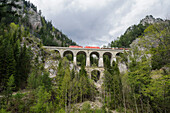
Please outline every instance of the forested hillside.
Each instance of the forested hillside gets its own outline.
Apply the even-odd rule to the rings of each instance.
[[[142,21],[139,25],[131,27],[127,30],[124,37],[130,36],[130,38],[121,38],[115,46],[118,47],[130,47],[129,51],[125,51],[116,56],[116,61],[111,62],[111,58],[107,54],[103,55],[104,69],[103,77],[99,81],[100,75],[95,69],[90,76],[87,72],[85,65],[86,62],[85,55],[81,54],[77,55],[78,66],[72,63],[73,58],[72,54],[67,53],[66,57],[61,58],[60,54],[56,51],[44,49],[42,45],[67,46],[71,44],[75,44],[59,31],[52,26],[51,22],[47,22],[44,17],[40,16],[36,11],[36,7],[32,4],[23,0],[18,3],[17,0],[5,0],[0,2],[0,60],[0,113],[80,113],[129,113],[170,113],[170,52],[170,20],[162,21],[162,20],[151,23]],[[98,64],[98,59],[94,58],[90,58],[92,62],[91,68],[96,68]],[[127,70],[121,71],[121,65],[125,66]],[[39,15],[38,19],[33,18],[35,15]],[[119,41],[126,39],[125,43]],[[24,9],[26,13],[23,14],[22,9]]]
[[[37,7],[33,4],[28,1],[24,0],[3,0],[0,5],[0,10],[1,10],[0,14],[1,16],[0,18],[2,23],[5,25],[9,24],[9,23],[13,22],[16,24],[22,25],[25,29],[28,33],[29,32],[38,38],[40,38],[42,41],[44,45],[51,46],[61,46],[66,47],[70,45],[76,45],[76,43],[70,39],[60,31],[56,28],[53,26],[51,21],[47,21],[43,15],[42,17],[41,10],[37,11]]]
[[[142,19],[138,25],[133,25],[128,28],[125,32],[124,34],[119,37],[117,37],[117,39],[113,41],[109,44],[111,47],[117,47],[121,48],[122,47],[129,48],[131,43],[137,38],[140,36],[143,36],[144,35],[144,31],[149,25],[154,23],[163,22],[163,20],[159,18],[157,18],[155,19],[152,15],[148,15],[150,16],[147,16],[143,19]]]

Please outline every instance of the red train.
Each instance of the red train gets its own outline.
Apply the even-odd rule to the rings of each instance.
[[[105,48],[101,47],[103,48],[91,46],[86,46],[83,48],[95,49],[107,49],[120,50],[125,50],[123,49],[128,50],[130,49],[128,48]],[[84,47],[82,46],[69,46],[69,48],[82,48]]]
[[[90,46],[86,46],[83,48],[95,49],[100,49],[100,47],[94,47]]]
[[[118,48],[118,50],[129,50],[129,48]]]
[[[69,46],[69,48],[84,48],[81,46]]]

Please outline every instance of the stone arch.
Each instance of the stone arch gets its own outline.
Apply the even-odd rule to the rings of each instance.
[[[100,55],[97,51],[93,51],[92,53],[91,51],[89,58],[90,56],[90,66],[96,65],[98,68]],[[96,63],[96,64],[95,65],[95,63]]]
[[[55,53],[57,53],[58,54],[59,53],[60,54],[60,51],[55,49],[54,51],[55,51]],[[61,55],[60,55],[61,56]]]
[[[112,60],[112,53],[108,52],[105,52],[103,55],[103,64],[105,68],[106,66],[106,62],[109,63],[110,67],[111,66]],[[108,62],[106,61],[109,60]],[[107,58],[108,58],[108,59],[107,60]]]
[[[70,61],[73,61],[74,55],[72,51],[71,50],[67,50],[63,52],[63,57],[68,57],[66,58]],[[70,55],[69,56],[69,54],[70,54]]]
[[[118,52],[117,54],[116,52],[115,59],[116,61],[120,61],[118,60],[121,59],[122,54],[123,56],[123,52]]]
[[[124,53],[120,52],[117,52],[119,53],[116,53],[116,57],[119,56],[120,56]]]
[[[98,70],[95,69],[91,71],[91,79],[95,81],[96,83],[100,78],[101,72]]]
[[[79,51],[79,53],[78,51],[76,55],[77,59],[76,57],[77,66],[81,66],[82,64],[81,65],[82,61],[82,59],[84,64],[86,67],[86,59],[87,55],[85,51]],[[81,55],[83,56],[80,56],[80,59],[78,55]]]
[[[57,60],[58,59],[61,58],[61,54],[59,50],[54,50],[56,55]]]

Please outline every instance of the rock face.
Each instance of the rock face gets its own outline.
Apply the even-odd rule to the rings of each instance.
[[[18,22],[16,23],[20,23],[27,29],[29,29],[29,32],[34,35],[38,38],[41,38],[43,40],[43,44],[46,45],[65,46],[74,45],[78,45],[75,42],[70,39],[64,34],[59,30],[52,25],[52,22],[47,21],[44,16],[41,15],[41,10],[38,11],[36,6],[29,1],[27,0],[7,0],[9,4],[13,2],[15,3],[17,7],[12,7],[12,11],[15,11],[19,16],[16,21]]]
[[[42,27],[41,20],[41,15],[33,10],[34,9],[30,8],[28,10],[29,14],[28,12],[29,22],[30,22],[32,27],[34,28],[32,29],[40,29]]]
[[[120,73],[125,73],[127,71],[127,67],[125,63],[119,63],[118,66]]]
[[[17,2],[14,3],[20,6],[20,8],[14,8],[13,6],[12,10],[17,12],[18,14],[22,16],[22,18],[24,18],[28,20],[31,25],[33,29],[33,30],[40,29],[42,27],[41,18],[41,14],[39,13],[37,13],[36,7],[32,8],[33,4],[32,4],[28,2],[30,6],[31,7],[26,7],[23,0],[20,0]],[[10,0],[9,2],[11,2]]]
[[[146,23],[149,24],[158,23],[164,21],[160,18],[156,18],[156,19],[151,15],[149,15],[147,16],[139,22],[141,23],[139,24],[145,25]]]
[[[45,69],[49,72],[50,76],[48,77],[53,78],[55,78],[57,76],[58,68],[57,70],[60,61],[61,59],[59,54],[54,51],[49,51],[51,50],[44,49],[45,53],[44,66]],[[73,65],[70,61],[68,64],[70,64],[70,70],[74,69],[73,68]]]
[[[57,73],[57,69],[59,62],[60,61],[53,59],[55,58],[50,58],[54,55],[56,54],[54,53],[52,53],[45,61],[45,62],[44,66],[45,64],[44,68],[47,69],[50,74],[50,78],[52,78],[56,77]]]

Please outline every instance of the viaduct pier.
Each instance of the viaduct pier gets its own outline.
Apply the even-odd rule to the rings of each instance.
[[[91,79],[91,72],[95,70],[99,71],[100,76],[99,81],[100,79],[103,75],[104,71],[104,55],[108,55],[110,59],[110,63],[112,66],[113,61],[116,61],[116,56],[123,52],[124,51],[123,49],[101,49],[97,48],[99,49],[93,48],[78,48],[62,47],[48,46],[44,46],[42,47],[49,50],[53,50],[59,52],[59,53],[61,57],[61,58],[65,57],[66,54],[72,54],[73,58],[73,61],[74,65],[77,65],[77,55],[82,54],[84,54],[86,59],[86,67],[85,67],[87,72],[90,76]],[[91,55],[92,55],[95,54],[98,58],[98,66],[94,67],[92,67],[90,59]],[[129,50],[125,50],[126,52],[127,51]]]

